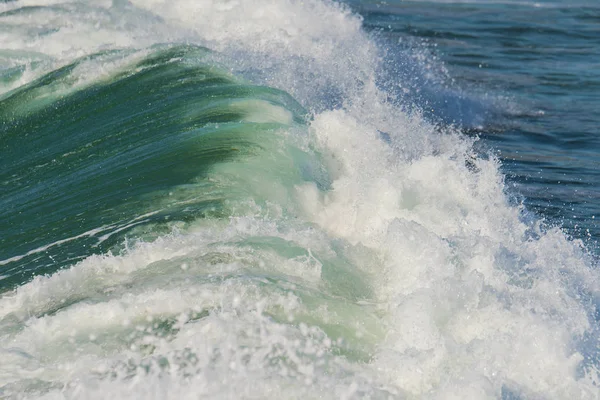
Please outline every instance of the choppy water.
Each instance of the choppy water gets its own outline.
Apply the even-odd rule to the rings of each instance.
[[[311,398],[552,399],[597,397],[599,276],[597,266],[599,173],[597,52],[600,46],[600,8],[593,2],[353,2],[342,4],[325,1],[123,1],[73,2],[14,0],[0,5],[0,398]]]
[[[529,208],[553,223],[557,223],[575,237],[585,239],[592,248],[596,248],[600,229],[594,217],[599,213],[598,200],[600,184],[598,156],[600,150],[598,120],[600,74],[596,55],[600,52],[599,6],[595,1],[570,2],[560,1],[526,2],[483,1],[479,2],[394,2],[384,5],[375,3],[354,5],[364,16],[367,29],[380,32],[388,44],[405,43],[404,47],[424,49],[428,72],[446,90],[423,88],[423,75],[404,85],[420,99],[421,106],[446,122],[453,122],[478,132],[485,142],[485,149],[497,150],[508,178]]]

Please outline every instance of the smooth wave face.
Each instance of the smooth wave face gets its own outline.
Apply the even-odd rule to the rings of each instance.
[[[18,0],[0,4],[1,65],[0,206],[0,396],[8,398],[391,398],[466,399],[593,398],[597,397],[598,337],[596,306],[600,287],[594,261],[580,242],[569,240],[561,230],[547,228],[509,200],[498,160],[475,155],[474,139],[430,121],[429,116],[409,99],[398,98],[385,50],[361,28],[361,19],[341,4],[324,1],[177,1],[70,3]],[[419,64],[400,68],[409,77]]]
[[[1,160],[2,180],[8,189],[3,196],[1,217],[5,222],[2,234],[0,262],[13,282],[21,283],[33,274],[48,273],[94,253],[102,253],[121,242],[124,234],[135,228],[137,237],[145,231],[168,230],[147,225],[169,225],[194,220],[204,215],[228,215],[223,203],[233,197],[236,190],[244,191],[239,177],[230,177],[227,182],[209,176],[210,168],[278,149],[272,145],[275,130],[301,122],[302,109],[287,95],[272,89],[245,84],[213,66],[202,64],[206,50],[187,46],[150,49],[148,55],[128,54],[121,51],[95,54],[58,69],[5,96],[0,107],[0,114],[5,122],[2,137],[3,147],[12,150]],[[101,81],[82,85],[80,80],[89,63],[104,65],[124,57],[137,58],[113,71]],[[279,160],[274,159],[268,169],[275,169]]]

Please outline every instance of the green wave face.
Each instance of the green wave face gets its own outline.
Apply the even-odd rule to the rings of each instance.
[[[52,72],[27,85],[5,95],[0,104],[0,118],[3,122],[0,132],[0,187],[3,192],[0,201],[0,263],[5,277],[0,288],[7,289],[30,279],[33,274],[47,274],[91,255],[117,249],[133,229],[137,239],[150,239],[201,218],[230,216],[233,208],[241,213],[241,201],[265,202],[272,196],[286,197],[277,185],[291,186],[305,179],[313,179],[310,157],[282,135],[304,136],[304,111],[288,94],[274,89],[249,85],[226,72],[210,60],[210,52],[201,47],[181,46],[157,46],[143,52],[112,51],[86,57]],[[89,79],[90,72],[100,67],[109,70],[104,77]]]

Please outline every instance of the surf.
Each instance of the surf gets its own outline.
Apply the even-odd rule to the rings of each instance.
[[[559,228],[549,228],[510,199],[497,158],[474,150],[476,138],[463,135],[455,126],[433,123],[424,111],[398,100],[390,75],[382,75],[386,50],[362,28],[361,18],[339,3],[316,1],[255,2],[113,2],[53,4],[16,1],[2,4],[1,20],[11,25],[4,33],[14,49],[3,53],[1,116],[2,173],[0,262],[2,293],[0,300],[0,395],[15,398],[175,398],[179,397],[472,398],[595,397],[598,279],[594,259],[580,242],[569,239]]]

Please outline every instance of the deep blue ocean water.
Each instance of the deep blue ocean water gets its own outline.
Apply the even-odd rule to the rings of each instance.
[[[0,0],[0,398],[87,399],[309,398],[490,399],[596,399],[600,394],[600,274],[598,270],[600,219],[600,5],[595,1],[474,1],[164,0]]]
[[[386,46],[417,48],[426,54],[433,77],[425,95],[418,80],[411,89],[419,104],[444,123],[454,123],[480,137],[484,151],[497,151],[512,192],[519,194],[527,207],[552,224],[559,225],[574,237],[582,239],[596,252],[600,229],[595,217],[599,213],[600,163],[600,140],[598,111],[600,107],[600,70],[596,55],[600,53],[599,3],[592,1],[469,1],[445,2],[393,1],[351,3],[364,18],[365,27],[381,37]]]

